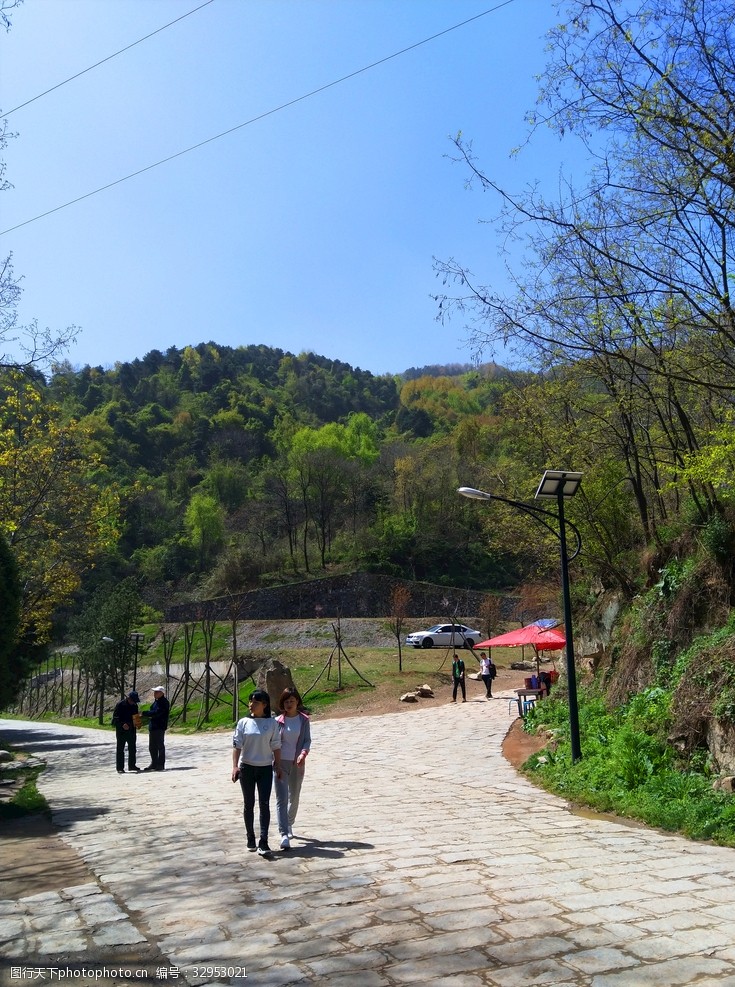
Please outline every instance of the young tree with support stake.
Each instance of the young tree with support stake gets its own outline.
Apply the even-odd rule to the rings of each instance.
[[[391,590],[390,599],[390,617],[388,625],[398,642],[399,673],[402,671],[402,633],[406,618],[408,617],[411,600],[411,593],[407,586],[397,585]]]

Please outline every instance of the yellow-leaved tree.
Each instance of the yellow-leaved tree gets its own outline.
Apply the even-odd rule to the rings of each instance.
[[[86,429],[75,421],[63,422],[58,408],[45,401],[42,385],[17,372],[9,371],[0,380],[0,533],[5,537],[16,560],[23,589],[18,639],[29,644],[44,644],[50,637],[53,613],[78,589],[82,574],[94,565],[99,556],[113,547],[119,536],[119,498],[115,486],[105,482],[105,468],[91,445]]]

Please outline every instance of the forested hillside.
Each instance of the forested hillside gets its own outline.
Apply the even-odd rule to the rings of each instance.
[[[569,505],[570,517],[582,533],[584,549],[574,572],[579,601],[589,601],[591,588],[618,588],[630,599],[645,583],[654,567],[665,562],[692,523],[721,540],[725,500],[684,466],[682,454],[704,444],[718,416],[728,411],[715,392],[704,405],[694,388],[652,378],[639,396],[632,387],[626,405],[613,382],[606,388],[590,359],[542,374],[512,373],[491,365],[451,376],[379,377],[312,354],[292,355],[263,346],[223,347],[212,342],[158,353],[108,369],[58,365],[49,378],[8,375],[3,409],[5,518],[17,518],[10,533],[23,570],[36,572],[40,598],[59,569],[58,553],[66,557],[67,579],[47,601],[78,607],[94,589],[133,576],[145,601],[156,607],[337,571],[369,571],[489,591],[536,583],[557,587],[558,546],[549,531],[502,505],[477,505],[457,496],[458,485],[473,485],[519,500],[530,500],[544,468],[575,468],[585,473],[581,494]],[[44,510],[52,518],[65,510],[70,516],[52,546],[43,544],[36,521]],[[28,599],[27,628],[48,626],[53,613]]]
[[[96,482],[119,498],[117,549],[100,557],[95,572],[84,577],[86,590],[109,577],[138,576],[146,599],[158,607],[175,600],[220,594],[336,569],[377,571],[448,584],[487,588],[513,584],[527,563],[522,553],[489,550],[481,535],[483,521],[456,496],[457,485],[468,481],[483,460],[492,461],[495,436],[501,434],[503,397],[523,382],[524,376],[488,367],[449,376],[379,377],[311,353],[297,356],[263,346],[223,347],[213,342],[149,355],[111,369],[58,366],[41,392],[50,415],[77,431],[105,472],[95,471]]]

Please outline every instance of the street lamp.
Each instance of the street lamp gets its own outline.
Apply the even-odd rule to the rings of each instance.
[[[100,704],[98,718],[99,725],[102,725],[104,712],[104,699],[106,692],[106,666],[103,666],[100,687]],[[114,644],[114,639],[108,636],[102,636],[101,642],[108,646]],[[109,652],[107,660],[109,661]]]
[[[566,666],[569,706],[571,752],[573,764],[582,757],[580,740],[578,706],[569,583],[568,565],[581,551],[581,535],[575,525],[565,520],[564,500],[575,495],[579,488],[582,477],[580,472],[545,470],[534,499],[555,499],[557,503],[557,514],[536,506],[513,500],[470,487],[459,487],[458,493],[471,499],[502,502],[514,507],[531,516],[554,534],[560,541],[561,573],[566,645]],[[567,550],[566,533],[567,526],[575,533],[576,546],[570,557]],[[546,521],[547,516],[557,523],[556,527]]]
[[[137,678],[138,662],[139,646],[145,639],[145,634],[140,632],[134,632],[130,634],[130,639],[134,646],[133,686],[134,691],[137,687]]]

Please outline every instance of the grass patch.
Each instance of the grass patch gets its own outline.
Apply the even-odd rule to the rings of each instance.
[[[36,783],[38,777],[43,770],[42,766],[35,764],[26,768],[22,767],[13,769],[12,777],[18,780],[19,786],[11,798],[0,801],[0,820],[12,820],[40,813],[50,818],[50,811],[47,801],[38,791]],[[12,751],[12,763],[16,764],[23,761],[22,756]]]
[[[400,695],[426,683],[436,690],[450,682],[452,653],[450,649],[402,649],[402,671],[398,669],[397,646],[355,648],[343,645],[349,661],[333,652],[333,642],[304,648],[276,647],[248,648],[248,657],[276,658],[290,669],[294,683],[305,698],[305,706],[313,716],[342,706],[346,709],[369,706],[371,701],[398,701]],[[172,703],[172,729],[188,733],[195,731],[201,712],[201,696],[189,701],[186,724],[181,718],[182,690],[172,682],[169,698]],[[202,729],[223,729],[232,727],[232,694],[222,690],[218,702],[212,704],[208,722],[199,724]],[[69,708],[69,696],[60,706],[61,711],[33,715],[34,719],[94,728],[100,727],[96,717],[67,717],[62,710]],[[519,658],[517,649],[496,649],[494,659],[500,668]],[[240,685],[240,716],[247,714],[247,698],[256,686],[250,678]],[[222,651],[212,653],[212,660],[229,661],[230,648],[225,625],[222,625]],[[468,673],[479,670],[479,662],[464,650]],[[146,656],[146,661],[162,661],[162,653],[153,648]],[[105,712],[103,729],[110,730],[111,709]],[[147,709],[152,697],[144,696],[140,707]],[[195,650],[191,660],[202,661],[202,655]],[[212,676],[212,690],[219,688],[219,681]],[[27,715],[20,714],[14,718],[27,719]]]
[[[654,686],[635,696],[623,706],[610,711],[601,698],[584,691],[580,691],[579,710],[582,759],[572,764],[568,724],[568,707],[564,701],[552,698],[536,706],[526,719],[526,730],[542,727],[552,730],[557,741],[549,747],[528,759],[523,769],[533,781],[557,795],[583,806],[642,821],[648,825],[699,840],[710,840],[724,846],[735,846],[735,797],[712,788],[712,776],[704,759],[691,761],[685,766],[676,763],[674,750],[667,742],[671,721],[671,691]]]
[[[412,652],[409,661],[404,651],[402,672],[398,671],[397,653],[392,648],[367,648],[345,649],[353,666],[342,657],[340,662],[335,655],[329,665],[331,649],[313,648],[263,650],[263,657],[272,657],[290,668],[294,683],[304,698],[305,707],[311,715],[317,716],[328,709],[350,706],[364,700],[367,704],[374,697],[395,697],[396,702],[401,694],[425,683],[436,686],[446,683],[450,677],[451,659],[447,659],[444,650]],[[227,700],[227,706],[217,705],[210,711],[209,723],[201,723],[202,730],[232,727],[231,694],[222,692],[220,698]],[[202,704],[198,701],[189,707],[186,726],[178,719],[175,727],[189,732],[194,729]],[[247,699],[255,687],[251,679],[240,685],[240,716],[247,714]],[[176,715],[178,707],[174,706],[172,716]],[[256,652],[251,649],[248,654],[256,656]]]

